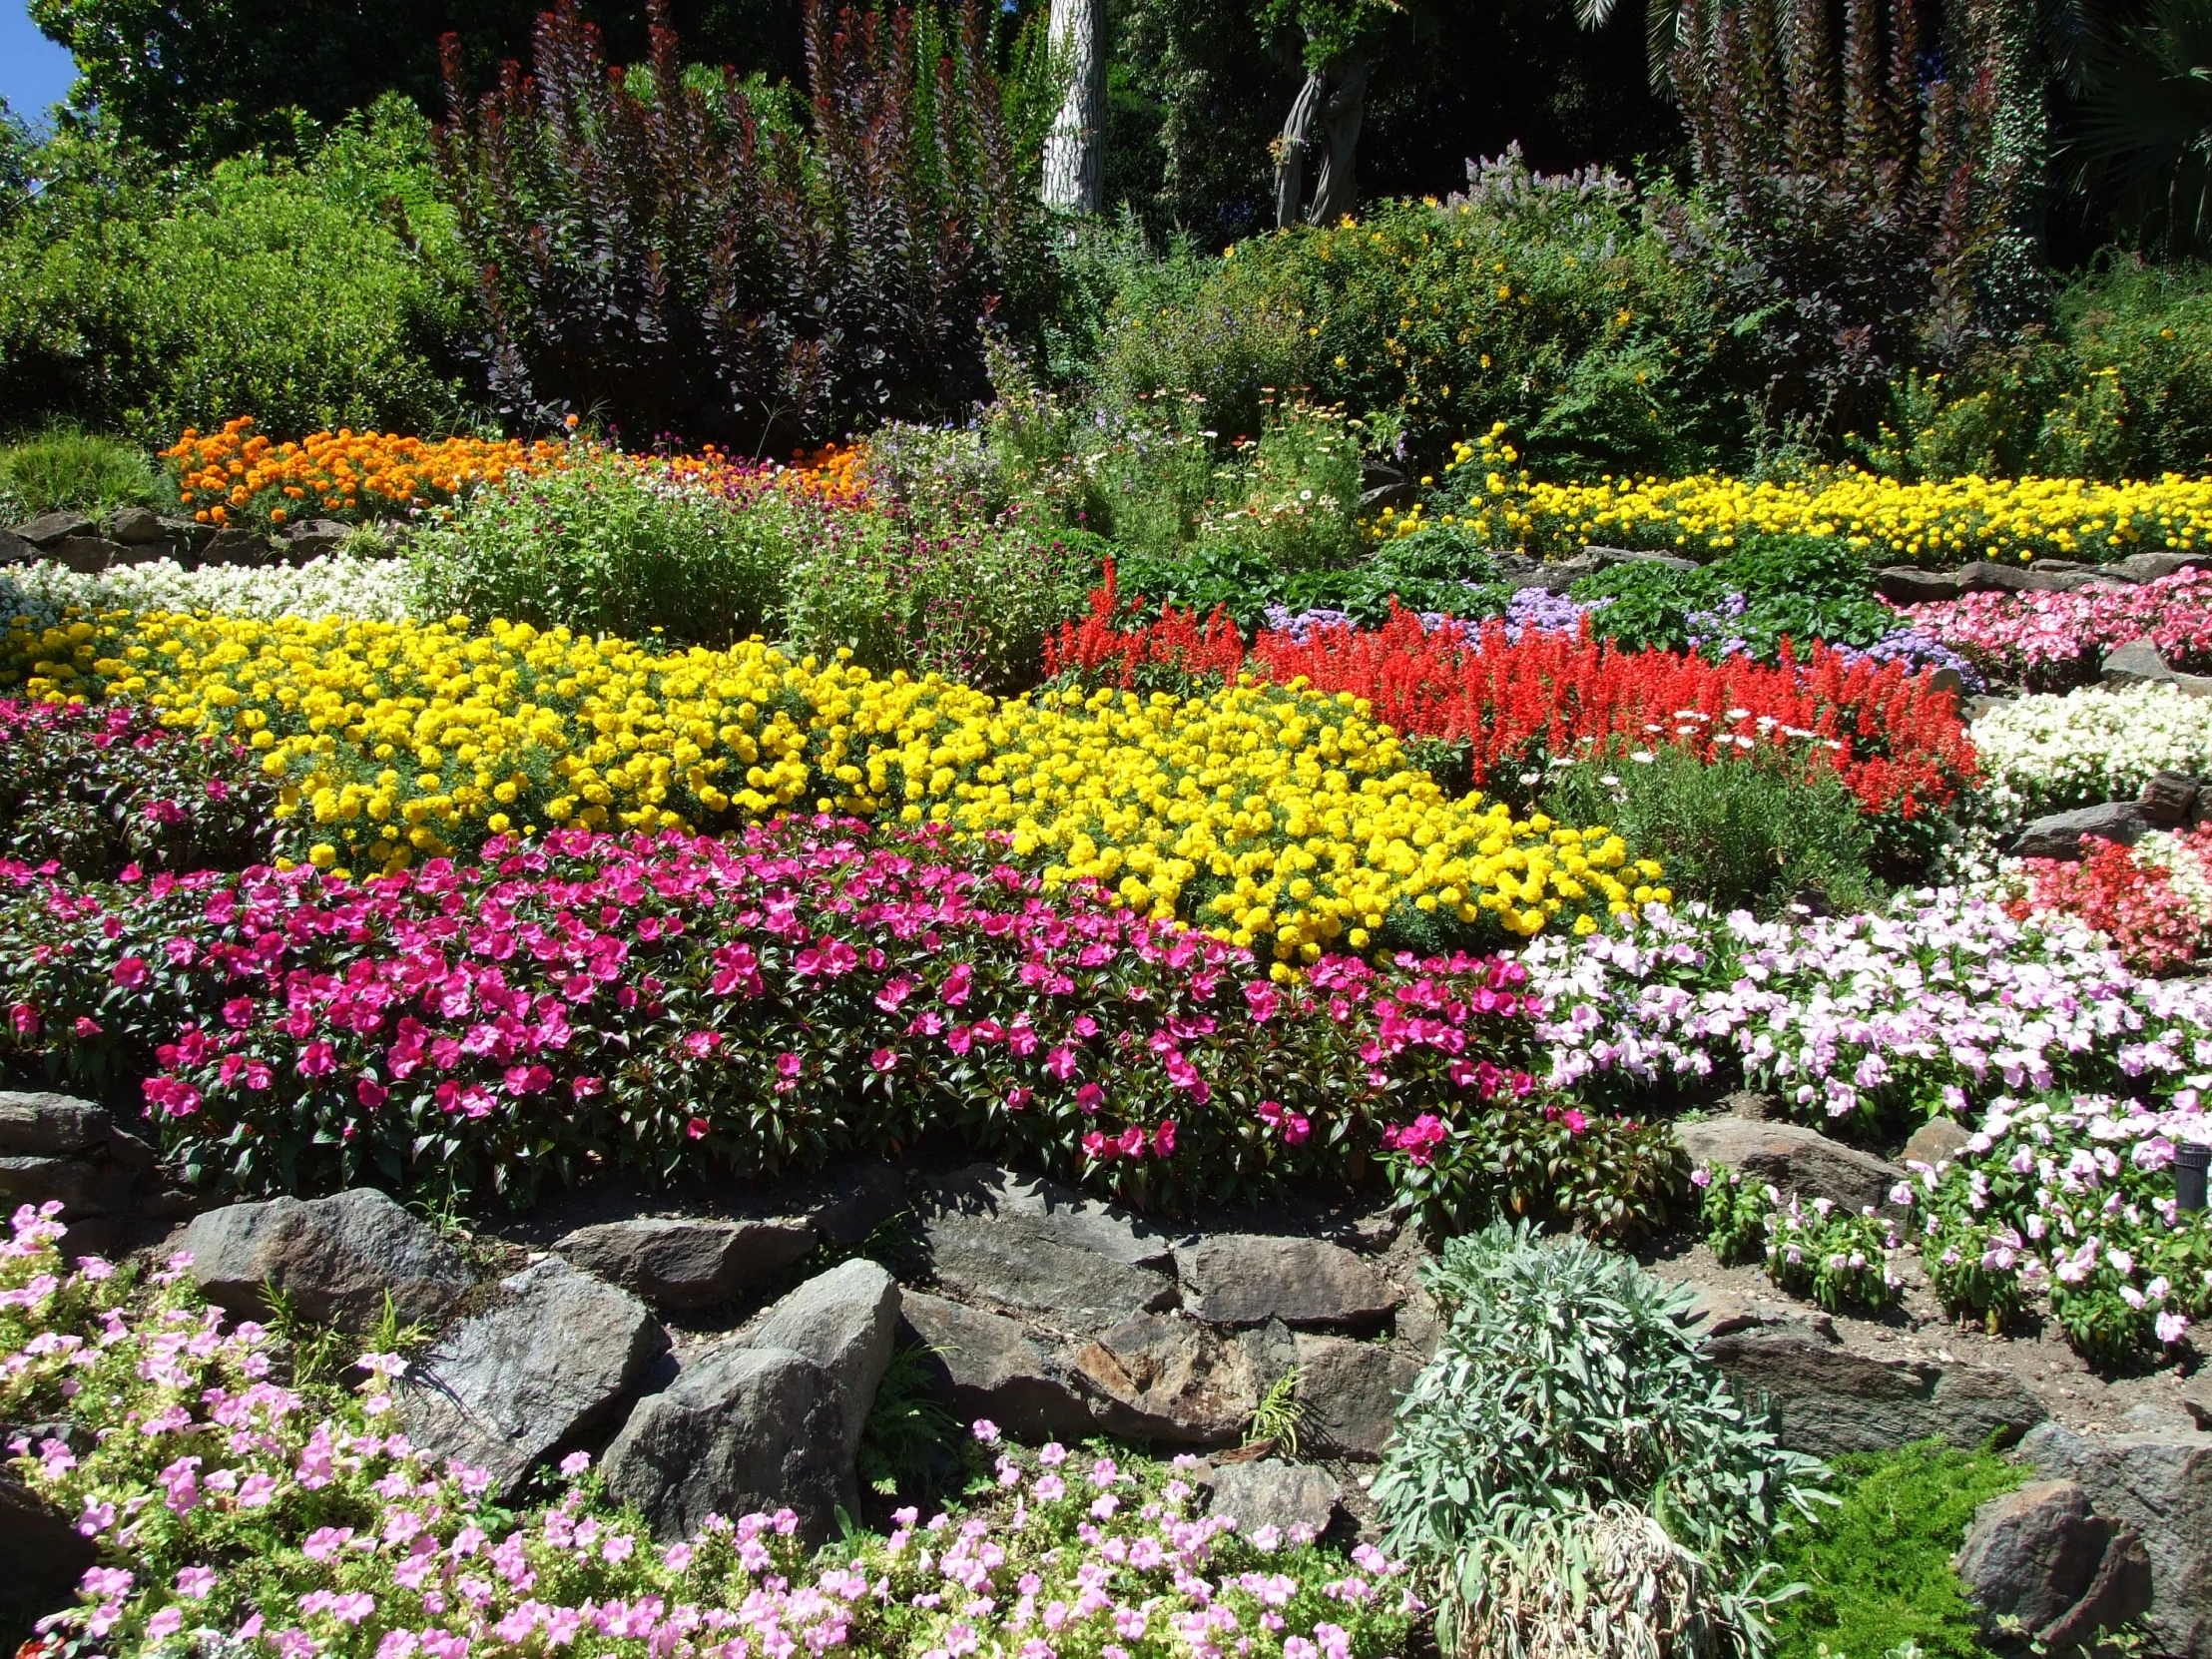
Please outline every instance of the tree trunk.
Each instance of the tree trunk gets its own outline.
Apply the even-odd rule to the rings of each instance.
[[[1316,225],[1332,224],[1355,210],[1358,201],[1355,171],[1356,148],[1362,124],[1369,68],[1365,55],[1336,58],[1309,74],[1273,147],[1276,168],[1277,228],[1284,229],[1303,220]],[[1320,168],[1313,204],[1302,213],[1308,151],[1319,150]]]
[[[1105,64],[1102,37],[1104,0],[1051,0],[1048,34],[1051,63],[1068,77],[1066,94],[1046,139],[1043,156],[1043,201],[1046,208],[1081,214],[1098,214],[1103,206],[1103,180],[1105,105]]]

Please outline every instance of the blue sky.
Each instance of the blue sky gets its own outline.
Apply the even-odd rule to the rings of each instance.
[[[41,126],[47,108],[64,97],[75,75],[70,56],[37,30],[28,17],[25,0],[0,0],[0,95],[18,115]]]

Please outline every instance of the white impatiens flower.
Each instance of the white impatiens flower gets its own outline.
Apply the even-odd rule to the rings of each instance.
[[[411,571],[405,561],[333,554],[297,566],[253,567],[220,564],[189,571],[169,558],[85,575],[56,562],[43,561],[0,572],[0,616],[29,618],[42,627],[53,624],[66,609],[193,612],[202,610],[254,619],[346,617],[378,621],[403,621],[413,616]]]
[[[1970,733],[1982,765],[1984,786],[1971,807],[1976,821],[2001,833],[2040,814],[2108,801],[2136,799],[2152,775],[2163,770],[2199,775],[2212,771],[2212,699],[2192,698],[2173,686],[2145,685],[2120,689],[2084,688],[2059,696],[2028,696],[2001,703],[1975,721]]]

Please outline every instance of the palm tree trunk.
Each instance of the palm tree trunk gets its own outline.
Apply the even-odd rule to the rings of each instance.
[[[1103,0],[1052,0],[1048,30],[1051,62],[1068,76],[1067,91],[1044,146],[1042,199],[1047,208],[1081,214],[1096,214],[1102,210],[1105,112],[1105,65],[1102,47]]]
[[[1369,67],[1365,54],[1335,58],[1309,73],[1272,148],[1276,167],[1277,227],[1282,230],[1302,221],[1319,225],[1332,224],[1354,211],[1358,203],[1355,170],[1356,150],[1363,119]],[[1309,151],[1318,151],[1321,165],[1312,207],[1304,207],[1306,159]]]

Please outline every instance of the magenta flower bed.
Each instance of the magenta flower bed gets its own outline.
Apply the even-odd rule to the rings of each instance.
[[[1289,1182],[1335,1190],[1397,1170],[1423,1195],[1473,1186],[1520,1212],[1559,1213],[1624,1233],[1653,1220],[1677,1187],[1679,1157],[1666,1130],[1557,1110],[1529,1076],[1536,1009],[1516,960],[1454,956],[1379,971],[1355,957],[1325,959],[1301,986],[1273,983],[1248,954],[1199,933],[1133,916],[1093,890],[1042,897],[1035,876],[915,836],[823,818],[756,829],[744,842],[563,833],[527,850],[499,839],[474,862],[441,861],[355,885],[306,868],[76,884],[52,871],[0,864],[0,985],[16,1067],[94,1083],[137,1080],[163,1142],[191,1179],[252,1192],[357,1184],[525,1201],[539,1184],[622,1164],[665,1178],[699,1170],[771,1175],[848,1152],[1003,1154],[1139,1204],[1247,1199]],[[1443,1160],[1374,1159],[1425,1114],[1453,1130]]]
[[[2048,691],[2094,680],[2104,652],[2123,644],[2148,639],[2174,667],[2193,670],[2212,666],[2212,572],[2189,570],[2135,587],[2103,591],[1970,594],[1956,600],[1902,607],[1901,613],[1914,629],[1960,653],[1992,677]]]

